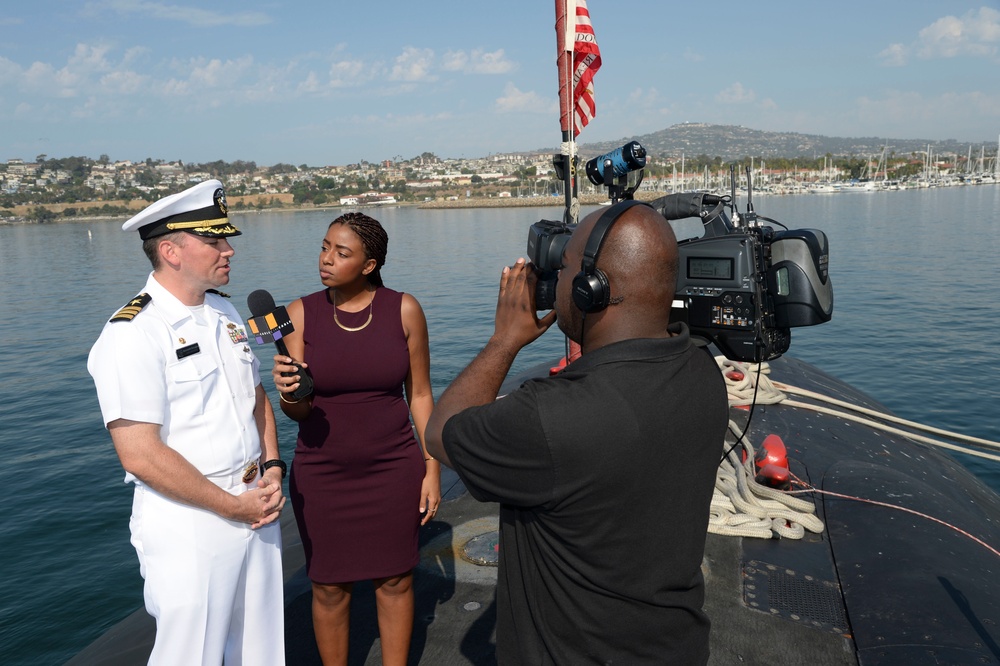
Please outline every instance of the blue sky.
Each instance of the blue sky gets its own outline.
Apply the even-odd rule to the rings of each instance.
[[[34,0],[5,4],[0,31],[0,159],[108,155],[111,159],[252,160],[263,166],[281,162],[319,166],[412,157],[428,150],[442,157],[471,157],[559,145],[554,6],[546,0],[305,1],[249,0],[198,3],[187,0]],[[629,138],[687,121],[833,136],[929,139],[996,144],[1000,121],[1000,0],[848,0],[832,3],[629,0],[589,0],[589,7],[604,64],[594,79],[598,116],[578,137],[581,143]]]

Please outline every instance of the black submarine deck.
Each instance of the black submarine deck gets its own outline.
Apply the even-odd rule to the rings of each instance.
[[[706,610],[712,621],[710,665],[808,663],[814,666],[850,664],[1000,664],[1000,555],[1000,497],[951,457],[933,447],[833,415],[779,404],[755,406],[750,431],[753,442],[775,432],[786,442],[791,472],[816,488],[860,499],[808,494],[827,529],[799,540],[744,538],[708,534],[703,569],[706,581]],[[409,664],[495,664],[495,566],[488,564],[498,522],[496,505],[479,503],[470,497],[455,473],[445,469],[442,475],[443,502],[437,518],[420,531],[421,561],[414,574],[416,609]],[[283,518],[285,586],[285,632],[287,663],[296,666],[321,664],[312,634],[310,586],[304,572],[302,549],[290,511]],[[146,663],[155,627],[141,608],[111,629],[67,663],[120,665]],[[772,379],[876,410],[887,411],[870,398],[802,361],[787,357],[771,362]],[[350,664],[381,664],[372,586],[359,582],[352,601]],[[746,423],[747,410],[732,408],[734,421]],[[648,529],[668,529],[666,522]]]

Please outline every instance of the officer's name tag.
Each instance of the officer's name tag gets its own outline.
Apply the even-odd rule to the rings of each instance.
[[[180,348],[176,350],[177,359],[180,360],[201,352],[198,343],[194,343]]]

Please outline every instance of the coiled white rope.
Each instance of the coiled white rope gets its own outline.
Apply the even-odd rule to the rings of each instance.
[[[824,524],[815,514],[814,504],[756,482],[755,477],[753,447],[743,438],[741,449],[732,448],[718,468],[715,489],[710,507],[709,532],[720,535],[770,538],[776,534],[784,538],[801,539],[806,530],[816,533],[823,532]],[[740,434],[738,425],[730,420],[729,429],[738,438]]]
[[[743,437],[741,448],[732,447],[719,467],[710,511],[709,532],[722,535],[769,538],[776,534],[785,538],[800,539],[806,530],[818,533],[824,529],[823,522],[816,516],[814,504],[756,482],[753,447]],[[898,429],[881,422],[826,407],[788,399],[785,392],[832,404],[842,408],[909,427],[1000,450],[1000,444],[934,428],[770,380],[770,366],[766,363],[760,365],[739,363],[720,356],[715,358],[725,379],[731,406],[776,403],[835,416],[933,445],[969,454],[1000,461],[1000,456],[972,450]],[[729,428],[737,440],[741,435],[738,426],[730,420]],[[723,444],[728,450],[732,444]]]

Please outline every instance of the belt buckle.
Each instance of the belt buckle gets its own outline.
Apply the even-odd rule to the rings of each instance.
[[[256,478],[258,469],[258,462],[254,459],[245,467],[242,478],[242,482],[245,484],[249,484]]]

